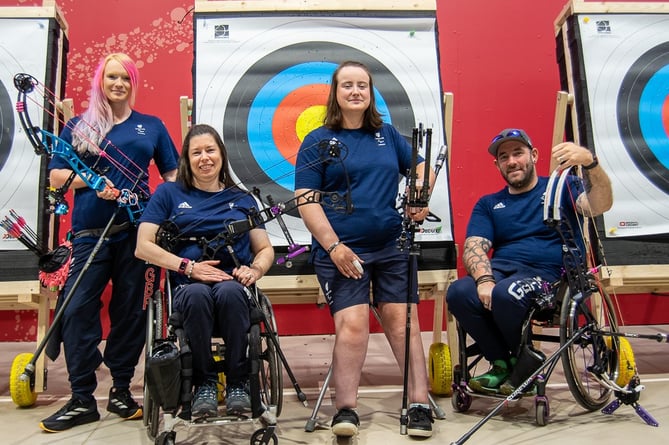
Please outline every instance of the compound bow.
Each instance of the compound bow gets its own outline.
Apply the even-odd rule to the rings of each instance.
[[[18,91],[16,110],[22,127],[37,155],[60,156],[68,163],[73,172],[63,186],[56,188],[49,187],[47,198],[50,204],[49,211],[59,215],[68,214],[69,208],[64,196],[76,175],[80,177],[89,188],[99,192],[108,188],[107,179],[102,172],[96,171],[83,162],[72,145],[68,142],[52,133],[41,128],[33,123],[28,112],[27,97],[40,83],[36,78],[26,73],[19,73],[14,76],[14,85]],[[126,208],[131,222],[134,223],[143,210],[142,197],[137,193],[129,189],[113,189],[118,205]],[[105,151],[100,151],[100,156],[104,156]]]

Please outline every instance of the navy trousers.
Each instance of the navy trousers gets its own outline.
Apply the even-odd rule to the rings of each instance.
[[[485,309],[479,298],[474,280],[469,276],[458,279],[449,286],[446,297],[449,311],[454,315],[460,325],[474,340],[479,346],[485,358],[491,362],[498,360],[507,360],[512,356],[516,355],[520,345],[522,325],[534,297],[541,289],[543,281],[536,271],[524,268],[507,275],[497,270],[493,270],[496,282],[492,295],[492,303],[491,310]]]
[[[137,232],[130,230],[127,237],[119,241],[104,243],[93,259],[87,271],[82,277],[63,314],[60,325],[60,334],[62,339],[69,378],[73,395],[83,400],[91,400],[97,385],[95,370],[103,362],[109,368],[115,388],[128,388],[144,346],[146,323],[143,307],[144,291],[146,285],[145,272],[149,266],[134,256]],[[69,292],[80,272],[88,260],[95,244],[78,242],[73,245],[73,253],[67,281],[60,295],[63,299]],[[102,329],[100,313],[103,305],[101,297],[110,279],[113,285],[108,310],[110,322],[110,330],[103,354],[98,348],[102,338]]]
[[[174,310],[181,313],[184,318],[184,327],[192,351],[193,365],[193,385],[198,386],[208,380],[217,381],[217,373],[211,350],[211,337],[221,337],[225,345],[225,365],[226,383],[231,384],[244,382],[248,378],[249,370],[247,358],[248,341],[247,336],[250,326],[250,310],[248,297],[243,286],[234,279],[213,284],[195,283],[179,286],[174,293]]]

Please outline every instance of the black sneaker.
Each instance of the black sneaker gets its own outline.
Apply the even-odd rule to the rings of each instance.
[[[243,383],[231,384],[226,385],[226,395],[225,399],[226,403],[226,413],[229,415],[237,415],[242,414],[245,412],[250,412],[252,408],[251,400],[249,392],[248,382],[241,382]]]
[[[128,388],[121,389],[112,387],[109,393],[109,401],[107,407],[107,411],[117,414],[122,418],[127,420],[138,419],[142,418],[143,414],[142,407],[137,404],[133,399]]]
[[[411,406],[408,411],[408,427],[407,431],[409,436],[420,437],[432,437],[432,423],[434,422],[431,409],[420,406]]]
[[[347,408],[342,408],[337,412],[333,418],[331,427],[332,431],[336,436],[347,437],[353,436],[358,433],[359,419],[357,414],[354,410]]]
[[[218,414],[218,391],[216,382],[208,381],[199,386],[195,392],[195,394],[192,405],[192,415],[195,417],[216,417]]]
[[[42,430],[49,432],[58,432],[66,430],[76,426],[98,421],[100,417],[97,407],[96,401],[94,399],[89,402],[84,402],[73,397],[59,410],[53,415],[42,420],[39,425]]]

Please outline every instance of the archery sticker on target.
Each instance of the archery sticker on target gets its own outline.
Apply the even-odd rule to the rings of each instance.
[[[386,121],[396,126],[405,134],[409,133],[414,123],[413,113],[407,93],[402,86],[383,64],[368,55],[348,46],[329,43],[310,42],[287,46],[271,53],[250,67],[233,89],[223,119],[223,135],[228,151],[232,169],[243,183],[259,185],[276,200],[290,199],[293,193],[294,169],[297,152],[304,137],[312,130],[322,125],[332,75],[338,64],[332,61],[355,60],[363,62],[373,72],[377,107]],[[314,62],[312,52],[318,53],[323,60]]]
[[[669,17],[662,14],[649,14],[623,15],[608,15],[581,17],[578,23],[583,51],[583,61],[586,78],[591,125],[596,151],[601,163],[611,178],[614,194],[614,207],[603,215],[608,237],[617,237],[662,234],[669,233]]]

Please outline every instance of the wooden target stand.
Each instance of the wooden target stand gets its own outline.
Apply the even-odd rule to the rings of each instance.
[[[50,312],[55,306],[57,293],[42,286],[39,279],[23,281],[6,281],[0,282],[0,310],[37,310],[36,343],[40,343],[47,332],[50,322]],[[68,26],[62,12],[54,0],[44,0],[41,6],[32,6],[0,7],[0,18],[52,18],[59,24],[56,60],[60,61],[64,60],[65,42]],[[43,353],[35,362],[34,386],[20,388],[19,395],[15,394],[15,380],[16,372],[21,373],[33,354],[22,354],[14,360],[10,376],[10,392],[15,403],[20,406],[29,406],[33,404],[37,395],[47,389],[47,371]],[[58,111],[67,119],[72,116],[72,100],[65,100],[57,104]],[[58,62],[55,76],[56,82],[55,91],[59,91],[63,80],[62,71],[64,67]],[[49,248],[53,248],[55,220],[52,215],[49,222]],[[57,123],[54,132],[58,132]]]
[[[575,14],[632,13],[652,14],[656,13],[669,14],[669,3],[653,2],[588,2],[581,0],[569,0],[554,23],[556,37],[562,37],[561,44],[564,48],[565,68],[567,91],[559,91],[556,103],[555,124],[553,134],[553,145],[563,141],[566,122],[568,115],[574,130],[574,142],[579,144],[579,137],[577,129],[582,125],[576,107],[570,105],[581,100],[574,81],[578,60],[574,60],[570,51],[568,42],[569,30],[568,17]],[[610,293],[627,294],[652,294],[669,292],[669,264],[646,264],[642,265],[604,265],[600,270],[599,275],[605,289]],[[551,165],[551,172],[556,166]]]

